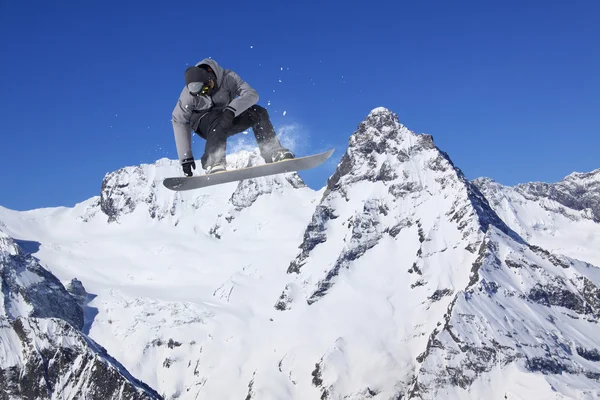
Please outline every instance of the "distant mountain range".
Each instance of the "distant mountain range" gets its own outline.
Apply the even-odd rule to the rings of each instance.
[[[319,192],[308,188],[296,173],[265,177],[188,192],[170,192],[162,186],[162,178],[182,173],[177,161],[162,159],[153,164],[122,168],[105,176],[100,195],[70,208],[51,208],[19,212],[0,207],[0,266],[3,300],[0,311],[0,398],[179,399],[409,399],[468,398],[515,399],[596,398],[600,390],[600,171],[571,174],[559,183],[530,183],[508,188],[484,177],[470,182],[428,135],[411,132],[387,108],[374,109],[354,132],[334,174]],[[257,151],[228,154],[228,169],[264,163]]]

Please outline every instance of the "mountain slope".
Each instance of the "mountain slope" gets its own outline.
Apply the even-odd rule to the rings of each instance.
[[[458,397],[466,395],[466,390],[476,386],[480,390],[504,389],[496,397],[552,398],[556,392],[577,397],[585,393],[589,396],[600,394],[598,363],[600,359],[600,329],[597,323],[600,312],[600,269],[592,265],[562,257],[557,257],[540,248],[517,242],[493,227],[488,232],[479,252],[479,257],[473,265],[470,284],[453,299],[444,317],[444,323],[432,333],[425,353],[420,356],[423,361],[408,398],[431,398],[435,396]],[[541,382],[536,391],[526,396],[510,381],[511,371],[523,374],[525,371],[543,374],[545,382]]]
[[[478,178],[474,182],[489,200],[492,207],[509,226],[530,242],[556,252],[586,261],[600,266],[600,169],[589,173],[573,173],[560,182],[553,184],[537,182],[518,185],[514,187],[504,186],[488,178]]]
[[[42,267],[35,259],[23,251],[8,235],[0,230],[0,287],[3,297],[0,306],[0,386],[2,390],[2,398],[53,399],[159,399],[158,394],[134,378],[99,346],[77,330],[83,327],[84,317],[81,307],[56,278]]]

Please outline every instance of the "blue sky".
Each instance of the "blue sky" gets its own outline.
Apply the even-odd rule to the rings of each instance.
[[[276,127],[291,127],[302,155],[334,146],[339,160],[357,126],[372,109],[383,105],[399,115],[400,121],[415,132],[432,134],[436,143],[470,179],[485,175],[507,185],[530,181],[556,181],[573,171],[586,172],[600,167],[600,30],[598,1],[381,1],[377,2],[319,1],[137,2],[127,1],[0,1],[0,113],[0,206],[19,210],[55,206],[69,206],[99,194],[103,175],[125,166],[152,163],[161,157],[176,158],[170,116],[181,89],[185,67],[209,56],[236,72],[257,90]],[[300,173],[312,188],[322,188],[335,165]],[[203,154],[203,140],[194,140],[196,158]]]

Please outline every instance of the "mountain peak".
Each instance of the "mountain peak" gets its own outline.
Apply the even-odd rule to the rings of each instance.
[[[364,120],[359,124],[358,129],[352,136],[350,142],[350,147],[354,144],[363,142],[360,140],[352,141],[353,138],[358,139],[370,139],[379,142],[379,139],[387,139],[393,137],[397,142],[407,138],[409,133],[414,134],[401,124],[397,115],[391,111],[383,107],[379,107],[372,110]]]
[[[448,155],[435,146],[431,135],[414,133],[399,122],[396,115],[384,109],[376,109],[359,125],[357,131],[351,136],[349,146],[333,176],[329,180],[327,188],[305,232],[304,241],[296,258],[289,264],[288,273],[298,273],[303,286],[313,292],[306,292],[309,305],[325,296],[340,274],[368,251],[387,241],[397,241],[400,234],[409,236],[402,241],[407,246],[412,240],[416,255],[406,268],[412,275],[412,288],[422,286],[435,290],[433,280],[428,285],[422,274],[436,275],[441,264],[434,260],[440,253],[453,254],[458,258],[465,259],[473,256],[489,226],[495,226],[518,241],[522,240],[500,220],[479,190],[465,178],[462,172],[453,164]],[[333,266],[326,275],[322,276],[324,256],[311,255],[322,252],[317,246],[334,249],[328,265]],[[289,290],[283,294],[276,308],[283,309],[289,306],[292,294]],[[456,275],[465,279],[463,270],[457,270]]]
[[[385,107],[380,106],[380,107],[373,108],[369,114],[369,116],[373,115],[382,114],[394,114],[393,112]]]
[[[422,151],[435,148],[432,137],[426,134],[416,134],[400,123],[396,114],[384,108],[380,107],[373,110],[358,126],[356,131],[351,135],[346,153],[342,157],[340,164],[334,174],[329,179],[325,196],[342,184],[349,184],[360,181],[379,181],[388,182],[398,178],[396,171],[399,165],[404,163]],[[440,153],[435,151],[434,156]]]
[[[424,191],[430,195],[449,185],[463,188],[478,217],[481,227],[485,232],[487,225],[492,224],[516,238],[515,234],[498,218],[476,186],[470,183],[459,168],[455,166],[448,155],[435,146],[432,135],[426,134],[417,134],[400,123],[396,114],[381,107],[373,110],[365,120],[360,123],[357,130],[350,138],[348,148],[335,172],[329,180],[323,198],[324,200],[331,192],[338,191],[347,201],[349,188],[359,182],[380,182],[387,187],[387,192],[395,198],[404,197],[411,193],[416,195]]]

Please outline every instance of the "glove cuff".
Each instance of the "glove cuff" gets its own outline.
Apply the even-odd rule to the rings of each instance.
[[[188,157],[190,158],[186,158],[181,161],[181,163],[182,165],[192,163],[194,162],[194,158],[192,157]]]

